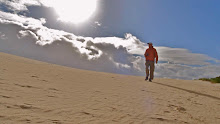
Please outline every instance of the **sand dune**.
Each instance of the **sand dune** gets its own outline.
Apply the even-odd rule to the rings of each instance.
[[[152,83],[144,81],[144,77],[130,76],[81,70],[45,63],[11,55],[0,53],[0,124],[23,124],[27,123],[58,124],[161,124],[216,124],[220,124],[220,85],[201,81],[180,80],[168,79],[155,79]]]

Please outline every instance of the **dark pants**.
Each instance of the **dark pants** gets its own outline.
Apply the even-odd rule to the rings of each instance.
[[[154,77],[154,70],[155,66],[154,65],[154,61],[146,61],[145,66],[146,64],[146,77],[148,77],[149,75],[149,68],[150,66],[150,79],[152,80]]]

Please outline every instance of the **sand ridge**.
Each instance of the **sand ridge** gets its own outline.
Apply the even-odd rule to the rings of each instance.
[[[2,53],[0,53],[0,124],[23,124],[27,123],[58,124],[161,124],[216,124],[220,123],[220,85],[202,81],[181,80],[167,79],[155,79],[152,83],[144,81],[144,77],[122,75],[107,73],[82,70],[65,67],[37,61]]]

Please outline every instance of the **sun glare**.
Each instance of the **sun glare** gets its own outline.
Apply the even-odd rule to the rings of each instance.
[[[97,0],[57,0],[57,1],[53,3],[53,7],[54,7],[56,11],[59,16],[59,20],[63,21],[70,22],[77,24],[85,21],[91,17],[94,13],[96,10],[97,4]]]

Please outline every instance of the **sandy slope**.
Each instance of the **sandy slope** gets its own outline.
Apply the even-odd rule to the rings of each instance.
[[[50,124],[54,123],[59,124],[140,124],[153,124],[168,123],[185,124],[189,123],[194,124],[220,124],[220,85],[212,84],[201,81],[190,81],[167,79],[155,79],[153,83],[144,81],[142,77],[119,75],[106,73],[87,71],[75,69],[49,64],[2,53],[0,53],[0,124],[14,124],[37,123]]]

